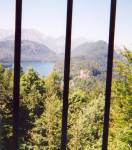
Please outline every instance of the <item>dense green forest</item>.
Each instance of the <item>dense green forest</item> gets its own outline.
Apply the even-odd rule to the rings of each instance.
[[[62,107],[63,83],[63,78],[57,71],[53,71],[49,76],[45,77],[41,77],[30,67],[25,73],[21,69],[20,90],[20,117],[19,124],[20,128],[19,135],[20,150],[60,150],[61,127]],[[69,106],[68,127],[68,139],[67,150],[101,150],[102,136],[103,120],[104,108],[105,82],[91,73],[87,77],[85,72],[80,77],[77,73],[73,73],[70,82]],[[112,88],[111,110],[110,119],[109,146],[109,150],[131,150],[132,142],[132,132],[131,128],[132,118],[132,59],[132,52],[126,49],[121,54],[124,60],[115,60],[114,65],[114,72]],[[0,150],[11,150],[12,144],[12,107],[13,99],[12,95],[13,87],[13,70],[3,68],[0,64]],[[97,69],[94,73],[100,74]]]

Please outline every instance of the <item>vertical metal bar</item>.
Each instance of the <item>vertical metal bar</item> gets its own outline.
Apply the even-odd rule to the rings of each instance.
[[[21,28],[22,12],[22,0],[16,0],[16,12],[15,16],[16,14],[15,23],[15,39],[14,56],[14,81],[13,98],[13,150],[18,150],[19,148],[19,104],[20,88],[20,70],[21,54]]]
[[[73,4],[73,0],[68,0],[67,3],[67,19],[66,32],[66,36],[65,53],[65,59],[64,63],[65,61],[64,68],[64,87],[63,98],[63,102],[62,119],[62,128],[61,145],[61,150],[66,150],[67,138],[67,127],[68,111],[68,104],[69,88],[69,83],[70,67],[70,63],[71,47],[71,40],[72,24],[72,20]]]
[[[107,71],[106,87],[105,100],[105,104],[104,121],[103,135],[102,146],[102,150],[107,150],[108,148],[108,137],[109,127],[109,123],[110,107],[111,92],[112,80],[112,75],[113,63],[114,47],[114,42],[115,28],[116,12],[116,8],[117,0],[111,0],[111,7],[110,20],[109,37],[108,54]]]

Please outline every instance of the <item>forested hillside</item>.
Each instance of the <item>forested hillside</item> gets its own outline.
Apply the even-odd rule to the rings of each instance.
[[[26,73],[21,70],[20,89],[20,117],[19,124],[20,128],[19,135],[20,150],[59,150],[60,148],[61,129],[62,105],[63,81],[62,75],[60,75],[57,71],[53,71],[49,76],[45,77],[40,77],[31,67]],[[103,122],[104,106],[105,80],[101,80],[96,74],[102,74],[102,72],[98,72],[98,70],[94,70],[93,73],[88,73],[88,70],[84,70],[80,73],[76,73],[79,69],[73,71],[73,73],[70,82],[69,107],[68,128],[68,139],[67,150],[101,150],[102,134]],[[132,142],[131,136],[132,136],[131,128],[132,118],[131,119],[132,113],[132,66],[132,52],[128,50],[124,50],[122,53],[123,61],[115,60],[113,82],[112,89],[111,110],[110,121],[109,144],[109,150],[131,150]],[[13,71],[9,69],[4,69],[0,64],[0,150],[11,150],[12,144],[12,107],[13,99],[12,95],[13,89]]]
[[[42,44],[35,42],[27,40],[23,40],[22,43],[22,51],[21,55],[22,61],[48,61],[52,62],[50,61],[55,61],[56,59],[56,53],[54,52],[46,46],[43,44]],[[14,41],[12,40],[6,40],[4,41],[0,41],[0,62],[13,62],[14,56],[14,43],[13,45]]]

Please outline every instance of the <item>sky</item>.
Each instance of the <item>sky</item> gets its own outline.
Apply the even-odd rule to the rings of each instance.
[[[57,37],[64,35],[65,35],[66,21],[66,14],[67,0],[23,0],[23,12],[22,27],[28,29],[36,29],[48,36]],[[73,13],[73,24],[72,37],[82,37],[86,38],[91,41],[102,40],[108,41],[109,26],[110,6],[110,0],[74,0]],[[116,26],[115,39],[115,43],[126,46],[132,44],[132,20],[131,16],[132,12],[132,0],[116,0],[118,1],[117,6]],[[0,0],[0,29],[14,29],[15,15],[15,0]]]

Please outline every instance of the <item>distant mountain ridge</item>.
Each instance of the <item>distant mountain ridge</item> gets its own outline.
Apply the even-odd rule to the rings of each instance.
[[[1,29],[0,30],[0,41],[2,41],[6,39],[7,37],[13,33],[11,30]]]
[[[23,29],[22,32],[22,40],[26,40],[34,42],[41,44],[44,44],[45,45],[53,51],[58,54],[64,53],[65,49],[65,36],[61,36],[54,38],[56,37],[47,36],[37,30],[33,29]],[[12,40],[10,41],[14,40],[14,32],[10,30],[8,30],[0,29],[0,41],[7,41]],[[82,37],[78,38],[76,38],[72,40],[72,48],[74,48],[87,41],[87,39]]]
[[[65,39],[64,35],[57,38],[53,38],[45,35],[36,30],[29,29],[24,29],[22,32],[22,61],[53,61],[62,62],[62,60],[64,60]],[[101,65],[106,65],[108,50],[108,44],[104,41],[98,40],[100,41],[92,42],[88,41],[84,38],[79,38],[75,39],[72,39],[72,48],[71,57],[72,59],[80,61],[84,60],[88,62],[89,63],[93,61],[99,63],[103,64]],[[14,56],[13,52],[14,38],[13,32],[6,30],[0,30],[0,61],[12,61]],[[117,56],[116,52],[115,51],[115,56]]]
[[[23,29],[22,32],[22,40],[24,40],[36,42],[41,44],[45,41],[44,40],[46,37],[44,34],[36,30],[32,29]],[[8,36],[7,36],[2,40],[14,40],[14,32],[9,32]]]
[[[107,67],[108,51],[108,43],[104,42],[106,41],[98,40],[100,41],[92,42],[86,42],[80,45],[73,49],[71,53],[71,74],[75,74],[75,72],[79,72],[81,70],[89,71],[91,73],[89,74],[94,74],[98,75],[103,74],[103,76],[105,75],[104,72],[106,72]],[[64,60],[62,59],[56,63],[55,68],[56,70],[62,73],[64,70]],[[114,54],[114,58],[119,59],[121,59],[120,55],[115,51]]]
[[[43,44],[41,44],[34,42],[26,40],[23,40],[22,43],[22,50],[21,55],[22,61],[55,61],[56,59],[56,54],[46,46]],[[7,41],[1,41],[0,44],[0,61],[13,61],[14,55],[14,41],[10,40],[5,40]]]
[[[91,58],[96,56],[94,55],[98,56],[96,55],[101,55],[102,53],[102,55],[107,53],[108,45],[105,41],[98,40],[100,41],[92,42],[86,42],[77,47],[72,50],[72,57],[84,56],[85,58],[85,56]]]

